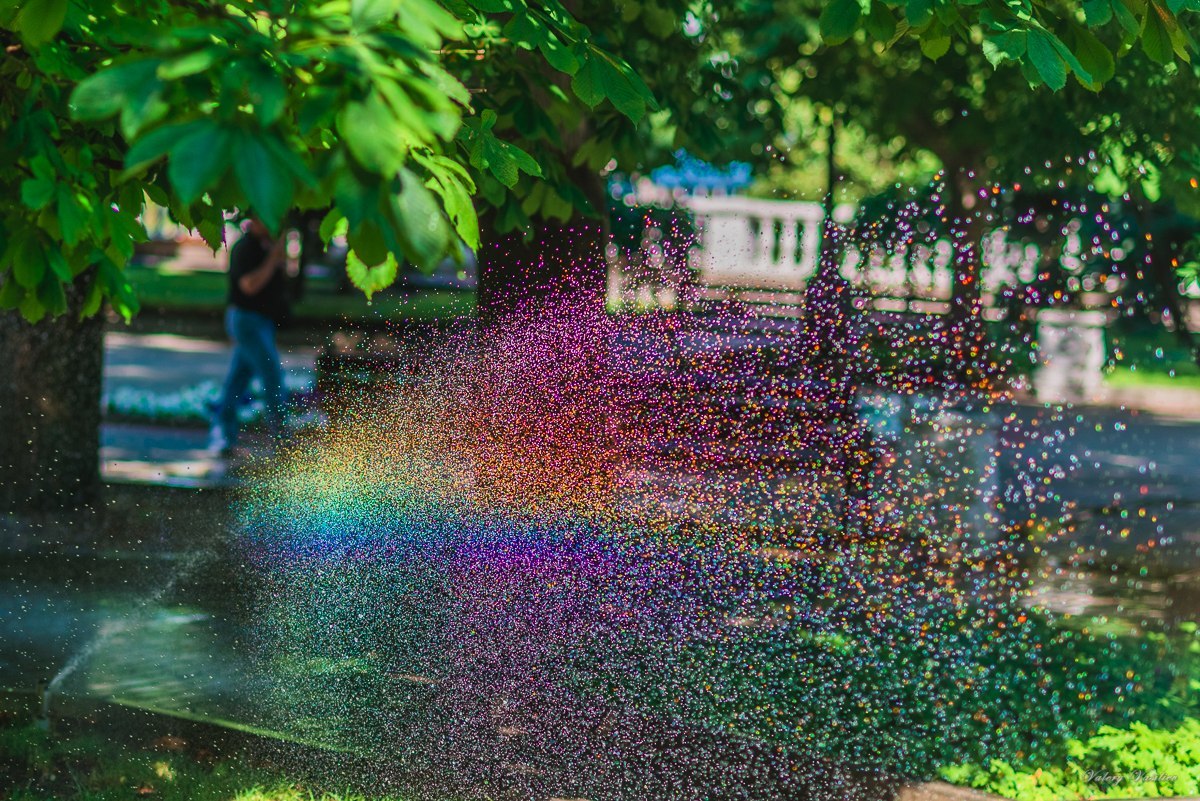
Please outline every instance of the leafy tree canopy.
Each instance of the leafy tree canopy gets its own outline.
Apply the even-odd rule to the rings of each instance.
[[[565,219],[595,206],[578,179],[612,162],[631,168],[645,157],[646,130],[656,130],[665,149],[686,145],[702,155],[727,151],[780,129],[769,100],[779,95],[771,60],[824,52],[810,29],[814,23],[825,43],[855,42],[839,51],[872,59],[913,41],[927,62],[955,49],[980,54],[991,64],[1057,90],[1066,87],[1068,74],[1093,90],[1116,75],[1115,60],[1135,47],[1160,65],[1189,59],[1194,46],[1180,18],[1200,7],[1198,0],[1090,0],[1081,7],[1053,1],[836,0],[822,5],[733,1],[725,7],[679,0],[625,0],[586,11],[552,0],[343,0],[280,2],[152,0],[86,4],[64,0],[0,0],[0,154],[11,167],[0,180],[0,307],[18,309],[30,320],[66,311],[66,284],[86,284],[85,315],[107,300],[128,316],[137,305],[122,269],[144,231],[138,219],[148,197],[217,246],[228,209],[252,212],[277,229],[291,208],[328,210],[321,232],[327,237],[344,228],[353,250],[351,276],[368,294],[392,281],[398,258],[429,266],[463,242],[479,245],[476,197],[497,210],[494,223],[502,230],[524,227],[532,217]]]
[[[96,6],[60,0],[0,3],[4,54],[0,66],[0,152],[9,165],[0,202],[0,305],[19,309],[30,320],[67,309],[63,287],[83,275],[89,286],[84,314],[95,312],[105,298],[128,316],[137,304],[122,271],[144,233],[139,220],[146,198],[168,208],[175,219],[199,232],[214,248],[220,244],[225,213],[234,208],[253,213],[278,230],[290,209],[330,209],[322,233],[345,229],[354,253],[352,276],[368,292],[390,283],[399,257],[426,266],[455,251],[458,238],[477,248],[480,234],[472,197],[479,191],[502,207],[523,176],[542,177],[548,170],[525,148],[587,113],[597,127],[621,128],[614,120],[638,121],[658,105],[631,67],[554,0],[533,6],[514,0],[476,0],[439,5],[431,0],[341,0],[291,3],[117,2]],[[524,89],[544,94],[544,104],[514,108],[509,90],[493,73],[514,82],[537,75],[560,75],[563,79],[526,83]],[[608,154],[602,136],[581,144]],[[514,63],[500,63],[495,50],[506,46]]]
[[[948,53],[955,38],[976,44],[993,66],[1014,61],[1031,86],[1044,84],[1055,91],[1063,88],[1071,74],[1082,84],[1097,89],[1115,74],[1114,59],[1137,45],[1155,62],[1167,66],[1178,60],[1189,62],[1196,45],[1178,15],[1200,10],[1197,0],[1086,0],[1082,3],[1035,2],[1030,0],[944,2],[940,0],[837,0],[825,5],[819,19],[821,36],[830,45],[846,41],[861,31],[874,40],[888,45],[907,35],[916,38],[924,55],[935,60]]]

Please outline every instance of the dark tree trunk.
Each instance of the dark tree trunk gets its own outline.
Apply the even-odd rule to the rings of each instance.
[[[607,272],[604,257],[604,237],[599,221],[563,223],[539,222],[536,226],[532,238],[527,241],[518,233],[494,235],[483,244],[479,257],[479,279],[477,300],[480,319],[486,323],[497,321],[525,306],[547,301],[565,305],[582,304],[604,304]]]
[[[1192,220],[1179,214],[1173,207],[1156,205],[1143,199],[1135,206],[1142,230],[1150,237],[1148,269],[1158,295],[1158,310],[1170,317],[1172,330],[1178,342],[1188,350],[1196,364],[1200,366],[1200,342],[1189,326],[1186,301],[1179,291],[1180,278],[1175,268],[1185,246],[1197,235],[1196,225]]]
[[[569,172],[568,178],[579,187],[600,216],[592,219],[577,218],[565,223],[536,218],[531,237],[520,231],[503,234],[494,233],[494,217],[486,214],[481,221],[483,240],[478,257],[479,276],[477,302],[480,320],[486,325],[509,315],[525,305],[546,301],[553,297],[555,303],[603,306],[607,283],[607,265],[605,257],[608,229],[602,179],[593,172],[578,168]]]
[[[968,207],[966,202],[974,188],[966,168],[947,168],[946,195],[954,256],[952,289],[944,353],[947,360],[947,378],[958,390],[973,391],[987,389],[990,379],[987,367],[987,336],[983,318],[982,268],[981,264],[983,227],[979,212]]]
[[[295,303],[303,300],[307,286],[308,268],[325,254],[325,246],[320,236],[319,227],[325,212],[306,212],[298,213],[293,220],[300,239],[300,250],[297,275],[287,283],[291,298]]]
[[[69,311],[62,316],[30,324],[14,311],[0,312],[0,362],[6,375],[0,383],[0,490],[0,509],[11,511],[49,511],[78,508],[96,501],[100,488],[99,465],[100,402],[103,356],[103,318],[99,315],[80,321],[78,311],[83,296],[80,285],[68,289]]]

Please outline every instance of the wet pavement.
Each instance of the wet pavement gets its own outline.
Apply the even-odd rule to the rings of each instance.
[[[1037,498],[1038,509],[1052,521],[1060,508],[1064,529],[1053,533],[1034,560],[1043,580],[1031,595],[1034,602],[1074,614],[1129,609],[1129,614],[1182,620],[1200,614],[1200,516],[1200,423],[1158,418],[1148,414],[1106,410],[1060,412],[1024,407],[1009,415],[1000,436],[1000,485],[1009,494],[1028,488],[1031,475],[1051,489]],[[179,543],[183,554],[169,559],[151,552],[130,564],[103,559],[84,573],[123,576],[103,587],[59,580],[51,564],[40,580],[28,579],[27,555],[5,562],[0,577],[8,585],[0,597],[11,609],[0,617],[4,647],[0,652],[0,684],[29,686],[108,624],[116,624],[82,668],[73,686],[88,693],[159,707],[175,705],[192,713],[230,715],[242,703],[227,692],[247,683],[230,648],[238,641],[229,631],[216,633],[217,619],[193,606],[196,598],[170,604],[162,583],[189,582],[188,574],[209,557]],[[193,467],[205,464],[205,431],[110,425],[105,430],[105,461],[144,468],[143,481],[185,484]],[[128,643],[141,630],[147,635],[136,648]],[[174,657],[187,654],[186,664],[170,665]],[[141,653],[141,667],[128,656]],[[1120,583],[1108,580],[1119,569]]]
[[[230,363],[231,346],[228,342],[173,334],[142,334],[108,331],[105,340],[104,395],[142,408],[172,410],[185,404],[203,404],[203,398],[218,391]],[[225,486],[233,481],[229,461],[209,452],[208,430],[196,425],[165,424],[149,419],[144,421],[105,422],[101,434],[101,473],[107,481],[141,483],[192,488]],[[280,351],[287,383],[293,390],[311,388],[314,381],[316,350],[305,346],[281,344]],[[266,452],[260,436],[250,433],[241,442],[252,457],[263,457]]]
[[[104,392],[109,393],[122,388],[130,388],[159,393],[176,392],[183,388],[207,381],[221,385],[230,363],[231,346],[227,340],[215,340],[171,334],[141,334],[109,330],[105,336]],[[280,355],[285,371],[300,380],[313,374],[316,352],[314,348],[280,343]]]
[[[24,689],[57,676],[59,697],[85,696],[157,711],[271,731],[290,738],[354,748],[362,746],[351,726],[374,714],[394,720],[428,714],[437,680],[419,671],[379,668],[387,660],[339,643],[309,652],[272,649],[261,628],[264,610],[297,616],[296,629],[320,617],[323,607],[316,595],[294,610],[252,583],[262,574],[245,566],[235,531],[179,532],[172,546],[135,555],[103,554],[68,563],[22,554],[0,562],[0,685]],[[1058,410],[1025,405],[1002,409],[996,416],[997,497],[1004,500],[1009,523],[1027,520],[1044,528],[1045,537],[1028,557],[1032,580],[1023,603],[1082,619],[1118,622],[1107,630],[1126,633],[1190,622],[1200,617],[1200,422],[1117,409],[1093,408]],[[207,432],[201,429],[106,423],[102,456],[109,479],[193,487],[224,483],[225,465],[206,454]],[[221,376],[229,350],[218,342],[123,336],[110,339],[106,382],[163,392],[180,381]],[[731,618],[728,638],[761,638],[760,618]],[[311,353],[293,354],[291,370],[311,370]]]

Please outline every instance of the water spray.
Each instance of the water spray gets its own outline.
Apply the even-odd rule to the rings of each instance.
[[[34,727],[40,731],[50,732],[50,722],[49,711],[51,698],[50,683],[48,680],[43,678],[36,683],[34,690],[35,696],[38,700],[38,713],[34,720]]]

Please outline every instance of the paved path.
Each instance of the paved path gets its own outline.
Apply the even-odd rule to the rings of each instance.
[[[1173,502],[1178,506],[1200,505],[1200,421],[1119,409],[1092,407],[1057,411],[1027,404],[1016,408],[1000,437],[1002,481],[1012,487],[1030,479],[1032,463],[1040,475],[1050,475],[1058,495],[1082,511],[1115,505],[1132,506]],[[128,388],[158,393],[173,392],[208,380],[219,385],[228,364],[230,348],[227,342],[167,334],[134,334],[113,331],[106,338],[105,392]],[[102,443],[105,472],[109,478],[193,485],[221,479],[222,463],[205,455],[206,431],[143,425],[105,424]],[[312,382],[316,350],[293,346],[282,353],[286,369],[296,382]]]
[[[120,332],[107,332],[105,345],[104,392],[110,392],[121,387],[130,387],[158,392],[176,391],[207,380],[218,384],[223,380],[230,361],[230,346],[228,342],[167,334],[136,334]],[[312,377],[316,349],[293,346],[281,346],[281,359],[287,372],[298,378]]]
[[[109,396],[124,390],[161,398],[185,392],[204,385],[220,386],[229,364],[231,348],[229,342],[169,334],[143,334],[108,332],[105,346],[104,393]],[[128,424],[108,422],[102,427],[101,442],[102,473],[107,480],[189,487],[215,486],[226,482],[228,463],[207,453],[208,432],[202,428]],[[312,385],[316,349],[295,346],[281,346],[281,356],[290,384]],[[247,438],[247,444],[254,448],[253,438]]]
[[[1001,436],[1002,462],[1010,469],[1034,459],[1052,472],[1057,466],[1061,474],[1051,477],[1057,492],[1083,510],[1119,505],[1129,507],[1173,501],[1179,504],[1200,504],[1200,421],[1128,410],[1093,407],[1062,411],[1030,406],[1022,407]]]

